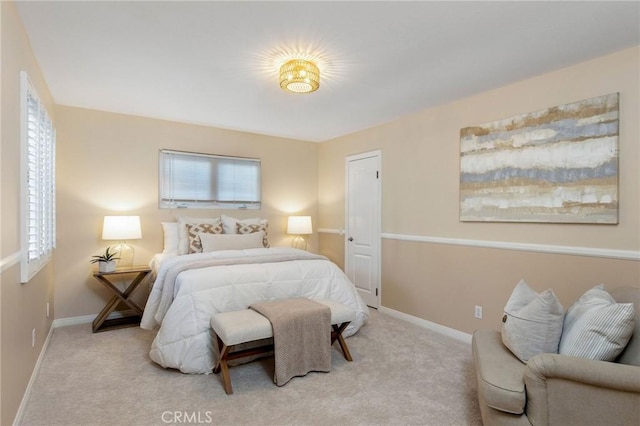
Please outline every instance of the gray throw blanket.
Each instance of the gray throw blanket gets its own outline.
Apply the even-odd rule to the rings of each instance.
[[[274,382],[279,386],[283,386],[293,377],[306,375],[309,371],[317,371],[328,372],[331,368],[331,311],[329,307],[305,298],[294,298],[262,302],[251,305],[250,308],[268,318],[272,324],[274,340],[275,371]]]

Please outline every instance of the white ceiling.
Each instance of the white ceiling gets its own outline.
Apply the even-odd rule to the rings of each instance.
[[[313,141],[323,141],[364,129],[424,109],[628,47],[640,44],[640,2],[358,2],[184,2],[68,2],[51,1],[45,2],[17,2],[17,7],[54,100],[58,104],[82,107]],[[277,65],[284,55],[302,51],[315,57],[321,68],[321,87],[316,93],[303,95],[286,93],[278,86]]]

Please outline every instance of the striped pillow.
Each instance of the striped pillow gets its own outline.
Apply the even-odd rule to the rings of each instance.
[[[559,349],[559,353],[564,355],[606,361],[613,361],[625,348],[633,333],[635,316],[633,303],[617,303],[604,288],[602,284],[588,291],[570,307],[566,314]]]

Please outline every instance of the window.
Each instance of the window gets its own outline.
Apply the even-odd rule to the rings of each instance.
[[[261,205],[261,163],[259,159],[220,156],[214,155],[164,150],[160,150],[159,177],[159,204],[161,208],[210,208],[233,209],[259,209]]]
[[[50,260],[56,239],[55,220],[55,144],[56,136],[52,121],[25,72],[21,72],[21,252],[21,282],[26,283]]]

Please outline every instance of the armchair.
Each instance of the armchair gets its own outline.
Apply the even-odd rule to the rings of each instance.
[[[555,354],[540,354],[532,357],[525,365],[503,345],[500,332],[493,330],[479,330],[474,333],[472,342],[473,358],[476,370],[477,389],[483,423],[489,425],[633,425],[640,424],[640,287],[626,287],[613,290],[611,294],[618,303],[634,303],[636,313],[634,334],[624,351],[615,362],[598,361]]]

